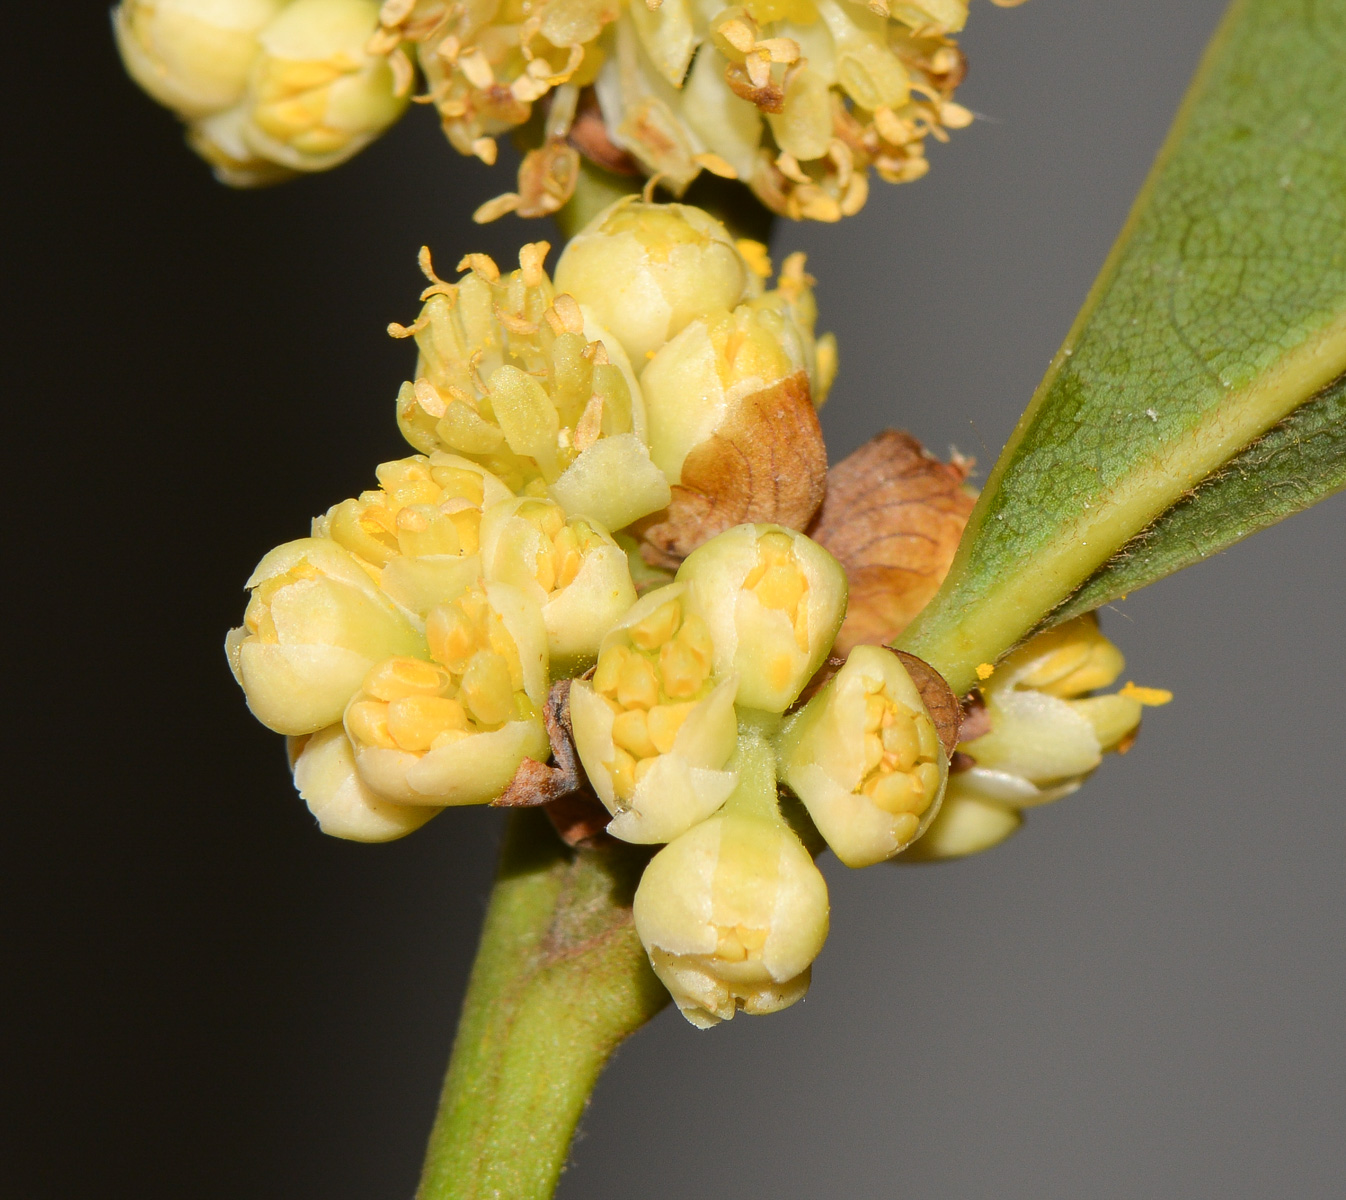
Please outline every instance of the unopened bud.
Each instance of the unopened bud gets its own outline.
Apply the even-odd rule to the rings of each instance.
[[[1109,751],[1124,748],[1139,726],[1144,703],[1164,703],[1169,694],[1129,687],[1108,695],[1085,695],[1114,683],[1125,663],[1120,651],[1101,634],[1093,614],[1074,619],[1037,636],[1000,663],[981,688],[991,730],[958,746],[976,762],[970,770],[960,773],[960,787],[985,798],[1022,807],[1046,803],[1073,792]]]
[[[947,757],[919,692],[896,654],[880,646],[855,646],[841,669],[792,721],[780,738],[782,780],[799,796],[828,845],[847,866],[862,867],[893,857],[922,835],[936,817],[947,774]]]
[[[732,1018],[740,1007],[751,1015],[777,1011],[801,999],[809,986],[811,967],[828,933],[829,906],[825,881],[805,849],[776,811],[776,786],[771,751],[763,742],[741,749],[734,762],[740,780],[724,811],[702,822],[661,850],[646,867],[634,900],[634,923],[655,971],[689,1022],[703,1028]]]
[[[480,537],[483,510],[511,499],[509,489],[478,464],[458,456],[436,453],[427,457],[419,455],[380,464],[375,473],[381,487],[337,504],[314,524],[314,536],[327,536],[367,564],[385,593],[402,606],[422,616],[437,604],[454,598],[481,576]]]
[[[481,528],[483,569],[487,578],[512,585],[534,600],[540,609],[547,631],[549,653],[554,669],[568,673],[593,661],[606,634],[637,601],[626,554],[602,528],[582,518],[569,518],[555,501],[524,497],[503,501],[486,512]]]
[[[424,655],[425,641],[350,554],[329,539],[309,538],[283,544],[263,558],[245,586],[252,592],[242,627],[229,632],[225,648],[233,671],[256,718],[277,732],[294,735],[311,733],[339,721],[347,703],[372,665],[392,655]]]
[[[260,50],[259,33],[282,10],[287,0],[125,0],[112,14],[119,49],[128,73],[151,96],[186,119],[195,119],[229,108],[241,99]]]
[[[628,196],[606,209],[569,242],[556,267],[556,286],[592,309],[597,320],[619,339],[633,363],[642,368],[647,358],[697,316],[720,310],[731,310],[751,294],[756,279],[723,226],[699,208],[677,204],[653,204]]]
[[[262,50],[243,104],[247,114],[243,137],[255,154],[294,171],[323,171],[348,159],[383,132],[403,111],[408,100],[398,92],[388,59],[368,53],[367,46],[378,25],[378,0],[292,0],[260,35]]]
[[[669,502],[669,487],[645,449],[645,412],[639,387],[619,342],[592,319],[572,296],[556,293],[542,265],[548,246],[538,242],[520,251],[521,269],[502,277],[494,262],[482,254],[467,256],[462,265],[469,273],[455,285],[438,280],[426,255],[421,264],[432,281],[420,316],[410,328],[392,327],[396,337],[414,334],[420,353],[416,381],[404,385],[398,398],[398,422],[407,441],[424,452],[445,450],[471,458],[497,474],[515,493],[550,494],[572,515],[585,516],[615,530]]]
[[[771,525],[741,525],[713,538],[691,554],[678,570],[677,579],[689,586],[693,608],[705,618],[714,644],[716,670],[722,675],[739,675],[738,704],[779,714],[791,705],[827,656],[845,613],[847,588],[844,570],[828,552],[803,534]]]
[[[595,792],[614,817],[608,832],[629,842],[654,843],[671,840],[714,812],[732,791],[736,776],[723,768],[736,747],[735,676],[716,676],[711,636],[704,620],[689,609],[686,585],[673,584],[644,595],[604,640],[592,679],[575,681],[570,690],[570,712],[576,747]]]
[[[379,796],[398,803],[443,806],[487,803],[501,794],[526,756],[544,762],[550,755],[550,743],[540,714],[546,691],[546,635],[536,605],[508,585],[495,583],[474,587],[455,600],[430,611],[425,634],[433,661],[407,657],[391,658],[370,670],[345,712],[344,725],[354,747],[356,765],[363,780]]]
[[[291,751],[295,787],[317,821],[322,832],[342,839],[371,843],[392,841],[418,829],[442,810],[433,807],[393,804],[377,796],[358,775],[350,742],[342,726],[338,723],[307,737],[292,740]]]

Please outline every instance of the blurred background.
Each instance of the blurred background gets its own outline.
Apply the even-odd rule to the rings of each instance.
[[[3,854],[5,1197],[410,1198],[484,907],[501,819],[495,811],[450,812],[404,842],[372,848],[322,838],[290,788],[280,740],[248,715],[220,649],[253,562],[334,502],[370,484],[374,463],[403,453],[391,404],[412,360],[383,326],[415,315],[422,242],[445,264],[479,249],[505,260],[551,229],[510,219],[477,229],[468,214],[513,177],[454,155],[422,109],[344,169],[253,195],[225,191],[182,145],[177,125],[121,75],[100,2],[13,13],[3,81],[8,218],[1,243],[9,530],[8,742]],[[1176,691],[1176,703],[1148,714],[1139,747],[991,854],[947,866],[848,871],[827,858],[834,927],[806,1004],[699,1034],[669,1011],[622,1050],[599,1085],[559,1192],[561,1199],[739,1197],[1339,1197],[1346,1188],[1346,832],[1342,598],[1344,496],[1105,612],[1105,628],[1129,656],[1127,678]],[[983,118],[933,153],[929,178],[900,188],[877,185],[864,213],[838,227],[780,225],[775,251],[808,250],[825,327],[840,333],[842,372],[823,419],[834,461],[889,424],[991,463],[1070,322],[1126,213],[1223,5],[1217,0],[1036,0],[1011,11],[977,0],[964,43],[973,69],[959,98]]]

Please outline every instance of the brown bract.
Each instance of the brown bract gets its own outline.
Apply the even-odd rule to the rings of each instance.
[[[552,685],[543,714],[552,748],[553,766],[525,758],[504,793],[492,803],[498,807],[526,807],[543,806],[559,836],[569,846],[593,846],[612,840],[604,832],[610,816],[592,791],[576,755],[571,728],[569,705],[570,679]]]
[[[828,478],[825,447],[805,372],[801,371],[741,400],[712,435],[688,452],[669,507],[649,518],[642,530],[642,555],[650,565],[675,568],[688,553],[710,538],[734,526],[749,522],[774,523],[797,531],[806,529],[823,500]]]
[[[975,499],[963,486],[972,463],[966,459],[944,464],[907,433],[890,430],[880,434],[828,471],[826,499],[809,534],[841,562],[850,584],[847,616],[835,644],[835,652],[843,655],[856,644],[889,644],[933,597],[948,570]]]

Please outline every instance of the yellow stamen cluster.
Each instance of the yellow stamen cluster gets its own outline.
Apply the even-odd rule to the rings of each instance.
[[[714,653],[706,623],[696,614],[687,612],[683,596],[672,598],[625,632],[628,639],[608,646],[600,655],[592,681],[593,690],[605,700],[614,713],[612,736],[616,749],[615,758],[607,764],[619,799],[628,801],[658,756],[672,752],[678,732],[696,703],[710,691]]]
[[[470,555],[478,552],[482,508],[485,502],[485,482],[482,474],[445,461],[449,456],[438,454],[429,458],[421,456],[381,464],[375,471],[382,489],[366,491],[333,507],[326,517],[326,531],[331,538],[367,562],[382,567],[396,555],[419,557],[427,555]]]
[[[804,600],[810,584],[794,552],[794,539],[785,533],[773,531],[762,535],[757,542],[757,562],[743,582],[743,590],[754,593],[764,608],[781,611],[787,616],[793,629],[796,644],[801,651],[809,650],[808,607]]]
[[[427,251],[422,251],[421,266],[432,284],[423,292],[424,308],[412,326],[389,326],[394,337],[414,336],[420,351],[416,380],[404,384],[398,398],[398,422],[408,440],[421,451],[446,450],[481,462],[515,491],[544,494],[583,451],[605,436],[639,432],[643,422],[638,390],[619,346],[611,339],[590,339],[579,304],[566,294],[556,294],[543,264],[550,245],[542,241],[522,248],[519,269],[505,276],[487,255],[468,255],[458,265],[467,274],[455,285],[437,277]]]
[[[564,510],[555,502],[531,499],[520,505],[515,515],[533,526],[542,536],[542,544],[530,565],[532,578],[547,596],[568,586],[576,580],[583,565],[585,555],[606,544],[606,540],[596,533],[589,523],[578,517],[567,522]]]
[[[897,836],[904,841],[914,835],[923,815],[939,793],[941,776],[937,762],[943,751],[933,724],[927,713],[915,711],[889,694],[880,678],[864,680],[866,694],[864,730],[865,777],[858,791],[872,800],[881,809],[900,818]]]
[[[459,598],[432,611],[426,621],[426,635],[433,661],[402,657],[379,664],[365,678],[360,696],[352,702],[345,716],[347,730],[356,744],[421,753],[462,740],[474,733],[498,729],[507,722],[534,713],[526,692],[518,648],[498,613],[489,604],[484,589],[476,586]]]

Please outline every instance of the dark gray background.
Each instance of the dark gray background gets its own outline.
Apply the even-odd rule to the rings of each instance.
[[[415,248],[428,241],[444,265],[471,248],[507,257],[542,228],[512,220],[478,231],[466,214],[506,181],[452,155],[423,111],[340,172],[247,196],[219,189],[181,147],[173,123],[119,76],[100,4],[13,18],[6,73],[6,351],[10,741],[1,885],[5,894],[4,1194],[33,1197],[410,1197],[473,946],[501,822],[491,811],[451,812],[402,843],[369,849],[320,838],[288,786],[278,739],[251,721],[226,670],[219,642],[243,608],[242,582],[255,559],[399,453],[391,400],[410,363],[381,327],[415,313]],[[564,1198],[771,1197],[1338,1197],[1346,1188],[1344,1008],[1342,516],[1340,497],[1104,615],[1136,681],[1174,689],[1177,702],[1148,716],[1138,748],[989,855],[939,868],[846,870],[827,860],[834,928],[806,1004],[699,1034],[668,1012],[622,1050],[599,1086],[559,1194]],[[926,181],[876,190],[864,214],[835,228],[783,225],[775,249],[810,251],[825,325],[840,333],[842,372],[824,421],[834,459],[890,423],[990,463],[1058,344],[1123,218],[1223,4],[1212,0],[1036,0],[1009,12],[977,0],[965,42],[973,67],[961,98],[986,119],[935,149]]]

